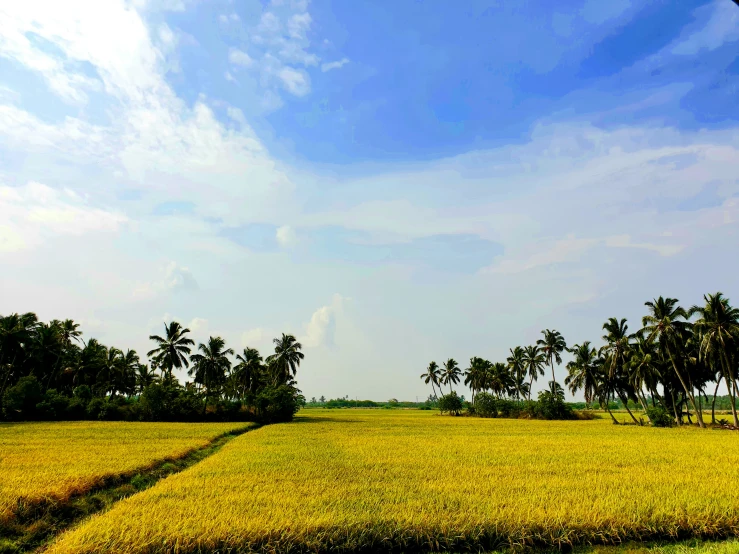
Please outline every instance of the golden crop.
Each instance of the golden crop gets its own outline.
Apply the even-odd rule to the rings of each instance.
[[[127,474],[145,468],[158,461],[179,457],[192,450],[205,445],[217,436],[244,425],[231,423],[200,424],[162,423],[86,422],[0,424],[0,521],[10,518],[19,503],[32,503],[45,499],[63,500],[74,493],[83,492],[107,477]]]
[[[522,544],[558,545],[659,537],[735,535],[739,530],[739,435],[730,432],[612,425],[608,420],[558,422],[442,417],[431,412],[367,410],[308,410],[293,423],[268,426],[234,439],[214,456],[127,499],[62,536],[51,547],[48,554],[190,552],[233,549],[302,550],[400,549],[485,548]]]

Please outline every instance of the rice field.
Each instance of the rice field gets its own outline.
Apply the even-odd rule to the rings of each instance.
[[[196,552],[265,550],[276,551],[492,550],[524,545],[558,547],[573,544],[619,543],[626,540],[736,536],[739,531],[739,433],[614,425],[606,420],[558,422],[442,417],[433,412],[393,410],[305,410],[295,423],[266,426],[230,441],[218,453],[93,517],[58,538],[48,554]],[[730,552],[737,543],[725,542],[704,552]]]
[[[143,469],[159,461],[181,457],[190,451],[206,445],[215,437],[245,425],[233,423],[196,424],[166,423],[90,422],[77,422],[0,424],[0,522],[9,520],[20,506],[31,505],[43,501],[63,501],[72,494],[84,492],[109,477],[123,475]]]

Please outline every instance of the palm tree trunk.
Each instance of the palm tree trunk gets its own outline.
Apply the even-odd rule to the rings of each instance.
[[[667,348],[668,354],[673,366],[673,368],[677,375],[697,415],[698,423],[701,428],[705,428],[705,424],[703,421],[701,412],[696,404],[695,399],[691,391],[686,384],[682,375],[678,369],[669,348]]]
[[[528,394],[528,399],[530,402],[531,398],[531,393],[533,385],[534,375],[535,374],[531,374],[530,379],[530,384]]]
[[[552,392],[554,395],[555,391],[555,383],[556,383],[554,371],[553,359],[550,360],[552,372]]]
[[[735,392],[736,384],[731,376],[730,367],[727,354],[724,350],[722,353],[721,359],[724,371],[724,377],[727,383],[727,387],[729,394],[733,417],[735,426],[739,428],[739,419],[737,415],[735,396]]]
[[[712,403],[711,412],[711,420],[712,424],[716,424],[715,415],[715,407],[718,389],[721,381],[723,377],[723,374],[720,374],[715,387]]]

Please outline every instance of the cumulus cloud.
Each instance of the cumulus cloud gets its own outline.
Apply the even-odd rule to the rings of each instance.
[[[322,346],[329,347],[333,347],[337,315],[340,315],[343,305],[348,299],[336,293],[332,300],[331,304],[318,308],[312,315],[310,320],[305,326],[304,334],[299,338],[303,345],[308,348],[314,348]]]
[[[288,225],[277,227],[276,234],[276,239],[279,245],[283,247],[290,247],[294,245],[296,241],[296,234],[293,228]]]
[[[233,47],[229,52],[229,63],[243,67],[249,67],[253,65],[254,61],[247,53]]]

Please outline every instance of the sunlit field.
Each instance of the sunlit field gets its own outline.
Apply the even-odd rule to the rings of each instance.
[[[386,550],[495,549],[518,545],[555,546],[673,537],[737,535],[739,522],[739,434],[691,428],[669,429],[612,425],[609,420],[555,422],[439,416],[435,412],[392,410],[304,410],[294,423],[267,426],[232,440],[214,456],[125,500],[60,537],[48,552],[58,554],[105,552],[202,552],[215,550]]]
[[[192,450],[205,445],[218,436],[246,425],[235,423],[195,424],[189,423],[152,423],[96,422],[75,422],[0,424],[0,521],[9,519],[20,504],[32,504],[41,500],[63,500],[72,494],[84,492],[107,477],[123,475],[144,468],[164,459],[177,458]]]

